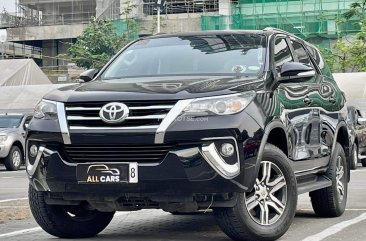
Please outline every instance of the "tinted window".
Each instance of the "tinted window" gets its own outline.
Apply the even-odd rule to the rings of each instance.
[[[324,59],[320,53],[319,51],[314,48],[310,46],[307,46],[307,48],[309,51],[314,60],[321,70],[323,75],[326,75],[328,78],[333,79],[332,73],[331,73],[330,69],[324,60]]]
[[[295,52],[295,54],[297,57],[299,62],[305,64],[312,66],[312,64],[310,59],[304,47],[299,43],[295,41],[291,41],[292,44]]]
[[[0,128],[15,128],[19,127],[20,123],[22,119],[22,116],[12,116],[8,115],[10,116],[0,116]]]
[[[274,56],[275,65],[278,75],[280,75],[282,65],[287,62],[293,62],[293,57],[292,57],[290,49],[285,39],[281,38],[277,39],[276,39],[275,43]]]
[[[153,76],[186,75],[237,75],[238,73],[244,76],[256,76],[262,73],[266,46],[266,36],[255,34],[232,34],[228,35],[187,36],[139,40],[121,53],[102,75],[102,79],[118,79],[128,77]]]

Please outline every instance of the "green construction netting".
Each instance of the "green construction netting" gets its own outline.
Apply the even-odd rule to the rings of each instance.
[[[112,20],[112,22],[115,28],[115,32],[119,35],[121,35],[127,31],[127,27],[128,27],[125,21],[121,19],[115,19],[117,20]],[[138,38],[138,33],[136,30],[135,32],[131,32],[129,37],[131,41]]]
[[[238,0],[238,2],[228,5],[224,12],[229,15],[205,16],[204,14],[201,18],[201,26],[202,30],[246,29],[263,29],[267,27],[273,27],[282,29],[306,39],[317,37],[328,39],[335,38],[339,33],[346,34],[358,32],[361,29],[355,23],[355,21],[350,21],[337,27],[336,21],[339,16],[346,11],[354,0],[262,0]]]

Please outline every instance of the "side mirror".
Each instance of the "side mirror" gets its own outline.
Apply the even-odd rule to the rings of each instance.
[[[361,117],[357,119],[358,124],[362,125],[366,125],[366,118],[363,118]]]
[[[99,70],[95,69],[90,69],[86,71],[81,74],[80,74],[79,78],[84,82],[88,82],[94,79],[94,78],[99,72]]]
[[[288,62],[284,63],[281,69],[281,74],[280,72],[281,77],[291,77],[300,78],[313,77],[315,76],[315,72],[314,68],[305,64],[297,62]]]

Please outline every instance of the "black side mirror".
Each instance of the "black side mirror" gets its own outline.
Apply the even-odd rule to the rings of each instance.
[[[315,76],[315,72],[314,68],[308,65],[302,63],[296,62],[287,62],[285,63],[284,63],[281,69],[281,74],[280,72],[281,77],[313,77]]]
[[[87,70],[81,74],[80,74],[79,78],[84,82],[88,82],[94,79],[94,78],[99,72],[99,70],[95,69],[91,69]]]

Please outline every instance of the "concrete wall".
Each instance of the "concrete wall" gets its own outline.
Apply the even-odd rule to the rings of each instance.
[[[7,28],[8,37],[8,41],[22,41],[41,40],[64,39],[75,38],[81,35],[82,31],[88,26],[85,24],[76,24],[72,25],[65,25],[43,26],[28,27],[12,28]]]
[[[177,14],[161,15],[161,32],[164,33],[187,32],[196,31],[201,31],[201,17],[202,13],[192,13],[188,15],[186,14]],[[141,33],[155,33],[156,31],[157,18],[153,16],[146,16],[141,20],[142,24],[141,24],[144,28]]]

